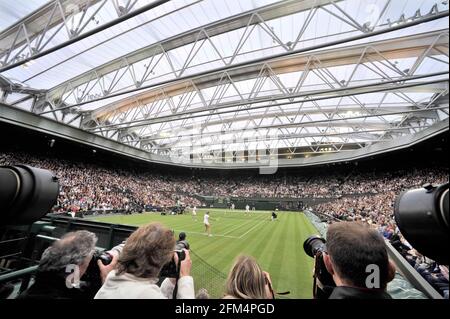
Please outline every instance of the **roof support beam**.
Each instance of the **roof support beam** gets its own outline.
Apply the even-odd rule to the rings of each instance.
[[[95,15],[104,7],[108,0],[77,0],[76,2],[69,0],[54,0],[20,21],[0,34],[0,72],[6,71],[30,61],[51,53],[129,19],[163,4],[171,0],[156,0],[148,4],[129,12],[88,31],[84,31],[87,25],[95,22]],[[61,27],[65,27],[67,34],[66,40],[51,47],[47,47],[51,39],[60,31]],[[68,21],[76,21],[75,16],[81,16],[78,25],[74,28],[69,28]],[[90,7],[99,4],[97,8],[86,15]],[[44,42],[44,45],[42,40],[47,37],[51,37]],[[47,36],[49,31],[53,32],[51,36]],[[27,53],[21,53],[27,51]]]
[[[111,152],[147,162],[157,163],[195,168],[222,169],[239,169],[258,168],[268,164],[257,162],[216,163],[209,161],[205,161],[195,162],[191,160],[184,161],[175,157],[165,157],[147,153],[148,152],[81,130],[23,110],[20,110],[4,104],[0,104],[2,111],[0,114],[0,122],[9,123],[45,133],[65,139],[83,143],[92,147],[106,150]],[[448,118],[426,129],[415,134],[401,137],[395,140],[381,142],[361,149],[347,152],[328,154],[324,153],[319,156],[299,159],[295,158],[291,160],[278,160],[277,167],[304,166],[308,166],[356,160],[392,151],[410,147],[431,137],[444,132],[448,132],[449,126]]]
[[[350,88],[342,88],[317,92],[314,95],[309,92],[286,97],[277,99],[275,103],[257,104],[273,100],[273,98],[266,99],[262,101],[245,101],[241,103],[235,103],[227,106],[221,105],[206,109],[182,112],[162,116],[147,118],[130,122],[125,122],[114,124],[102,124],[98,123],[99,127],[90,128],[94,130],[100,129],[105,130],[115,130],[123,126],[129,128],[146,126],[151,124],[164,123],[190,118],[199,118],[207,116],[206,112],[214,111],[214,115],[233,113],[252,110],[265,109],[278,106],[289,105],[297,103],[318,101],[347,96],[353,96],[372,93],[396,91],[394,92],[400,92],[404,89],[410,89],[416,87],[439,84],[449,82],[444,79],[420,83],[404,83],[409,79],[402,79],[391,82],[393,83],[404,82],[401,84],[388,86],[383,83],[378,83],[371,85],[362,86]],[[237,106],[249,106],[244,109],[228,109]],[[445,91],[443,87],[440,92]]]
[[[154,57],[160,58],[168,52],[177,48],[191,44],[207,40],[212,37],[245,27],[254,25],[262,21],[253,17],[257,16],[266,21],[303,11],[320,6],[330,4],[331,0],[306,0],[302,1],[294,0],[286,0],[227,18],[180,34],[151,45],[111,61],[94,69],[80,75],[49,90],[48,98],[53,99],[62,96],[66,90],[65,87],[69,85],[74,88],[79,87],[91,80],[93,74],[100,78],[122,68],[124,60],[130,65],[140,61]],[[153,66],[157,63],[149,63],[148,66]],[[142,85],[142,80],[137,86]],[[179,75],[183,73],[181,69]]]
[[[188,75],[183,75],[184,71],[172,69],[174,71],[167,75],[171,79],[160,81],[156,78],[151,84],[144,84],[139,81],[138,85],[134,85],[130,84],[130,87],[120,89],[113,92],[106,91],[98,93],[102,96],[94,95],[90,96],[83,94],[81,103],[68,103],[72,105],[64,106],[63,100],[72,95],[71,92],[75,90],[83,92],[88,88],[92,86],[95,81],[100,81],[108,72],[104,74],[98,74],[99,69],[95,69],[90,72],[62,84],[49,91],[48,99],[56,101],[64,108],[82,105],[96,101],[100,101],[110,97],[114,97],[147,89],[157,86],[164,85],[177,82],[222,71],[228,71],[236,67],[242,67],[266,61],[269,57],[238,63],[232,65],[226,64],[222,67],[207,71]],[[291,56],[296,54],[340,44],[351,41],[360,40],[369,37],[386,33],[442,18],[448,16],[448,10],[437,14],[425,16],[421,16],[411,21],[388,26],[345,39],[340,39],[309,47],[296,50],[288,50],[283,53],[271,56],[273,59]],[[161,54],[167,56],[167,50],[159,43],[153,47],[151,53],[142,58],[148,58],[155,57]],[[116,72],[120,69],[120,65],[124,59],[131,64],[127,55],[114,62],[114,67],[108,69],[109,63],[100,67],[111,73]]]
[[[325,95],[329,92],[357,88],[358,82],[352,82],[353,74],[346,81],[345,85],[338,83],[333,84],[328,90],[314,90],[302,85],[311,70],[323,70],[327,72],[327,68],[344,65],[355,65],[353,72],[376,61],[387,64],[391,63],[390,60],[420,56],[432,43],[434,48],[443,48],[448,45],[448,32],[439,31],[431,33],[385,41],[380,41],[369,45],[359,45],[317,52],[311,55],[300,55],[288,58],[276,60],[270,60],[263,64],[249,66],[244,68],[236,68],[223,73],[214,73],[201,77],[166,85],[105,106],[92,113],[92,119],[97,120],[101,123],[131,108],[138,108],[171,98],[178,95],[182,97],[193,92],[202,98],[202,89],[217,86],[218,89],[231,85],[239,93],[235,83],[254,78],[265,80],[267,76],[275,76],[275,81],[279,82],[278,75],[285,73],[299,72],[299,83],[294,90],[285,88],[278,92],[272,92],[269,97],[246,95],[236,96],[236,102],[224,103],[213,96],[216,102],[202,100],[204,105],[197,106],[189,105],[189,110],[183,112],[177,111],[173,116],[189,112],[192,114],[198,112],[210,111],[234,106],[254,104],[274,100],[290,98],[292,102],[301,92],[301,96]],[[366,85],[372,82],[377,85],[389,87],[391,83],[397,83],[401,80],[409,80],[416,79],[415,75],[409,76],[398,69],[399,77],[395,79],[388,78],[380,79],[377,70],[376,77],[369,81],[365,81]],[[417,92],[421,90],[439,92],[438,87],[432,88],[428,86],[417,86],[410,90]],[[153,113],[151,118],[156,119],[160,115]],[[428,54],[434,54],[436,50],[428,50]],[[132,118],[127,124],[135,122]],[[426,77],[421,75],[417,79]]]

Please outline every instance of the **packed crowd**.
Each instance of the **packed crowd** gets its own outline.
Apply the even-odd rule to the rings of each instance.
[[[385,216],[391,209],[391,204],[395,193],[429,182],[439,183],[448,179],[448,173],[439,169],[420,169],[389,172],[378,172],[374,171],[362,172],[356,170],[332,174],[328,172],[320,173],[308,173],[291,175],[283,174],[274,175],[218,176],[214,175],[196,176],[181,175],[143,170],[117,169],[75,161],[47,158],[15,152],[0,154],[0,165],[25,164],[53,171],[60,180],[61,190],[57,205],[54,209],[57,212],[101,210],[124,210],[138,212],[154,207],[161,208],[178,206],[200,206],[201,202],[194,195],[253,198],[334,198],[338,200],[320,205],[316,209],[341,219],[352,218],[364,218],[371,222],[384,225],[390,220]],[[361,195],[361,197],[349,197],[349,195]]]
[[[123,210],[135,212],[139,212],[151,207],[158,208],[167,208],[179,205],[201,205],[200,201],[177,190],[177,183],[155,174],[139,174],[135,172],[118,169],[105,168],[95,165],[57,159],[41,158],[20,153],[5,153],[0,155],[0,165],[9,165],[24,164],[49,170],[53,172],[58,177],[60,184],[60,193],[56,205],[53,210],[57,213],[64,212],[94,211]]]
[[[449,273],[448,266],[438,264],[437,262],[421,254],[409,244],[399,232],[394,229],[383,227],[380,230],[385,238],[388,239],[393,246],[408,262],[413,267],[414,267],[419,274],[446,299],[449,299]]]
[[[354,221],[354,220],[366,222],[373,225],[394,227],[392,215],[394,202],[397,195],[402,191],[420,187],[426,183],[441,184],[448,182],[448,170],[434,169],[415,169],[417,170],[379,173],[379,175],[371,174],[349,176],[346,181],[340,185],[342,197],[325,203],[318,204],[314,209],[316,212],[328,215],[334,218],[341,220]],[[353,196],[343,196],[351,194]]]

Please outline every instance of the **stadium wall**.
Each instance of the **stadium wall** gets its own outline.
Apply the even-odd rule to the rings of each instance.
[[[196,196],[209,207],[222,208],[229,208],[232,203],[234,203],[236,209],[245,209],[247,203],[252,208],[253,206],[257,210],[274,210],[276,209],[294,211],[302,211],[305,206],[312,206],[334,200],[336,198],[273,198],[243,197],[224,197],[202,196]]]

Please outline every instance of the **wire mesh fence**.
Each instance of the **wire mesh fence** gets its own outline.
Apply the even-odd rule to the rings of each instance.
[[[202,258],[193,250],[190,250],[190,254],[192,261],[193,266],[191,272],[194,279],[195,290],[197,299],[207,298],[212,299],[219,299],[225,296],[225,287],[227,275],[217,269]],[[276,299],[288,299],[292,298],[289,294],[283,295],[276,294]]]
[[[194,250],[190,250],[190,254],[192,261],[192,275],[194,279],[194,283],[196,292],[198,298],[203,298],[208,297],[214,299],[222,298],[224,294],[225,288],[225,284],[227,276],[219,270],[214,267],[207,262],[197,254]],[[207,296],[204,292],[205,289],[207,292]]]

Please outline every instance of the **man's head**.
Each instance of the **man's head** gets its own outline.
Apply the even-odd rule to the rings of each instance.
[[[379,288],[385,289],[388,282],[392,280],[395,274],[395,268],[389,260],[385,243],[383,238],[376,230],[372,229],[365,225],[357,222],[339,222],[329,226],[327,233],[327,254],[324,254],[324,260],[328,271],[332,274],[335,281],[338,286],[348,286],[364,288],[374,288],[372,287],[367,287],[366,281],[374,264],[379,268]]]
[[[71,232],[66,234],[59,240],[55,242],[51,246],[46,249],[42,255],[39,266],[39,271],[44,272],[65,272],[67,265],[75,265],[79,266],[80,273],[81,277],[86,271],[95,249],[97,238],[94,234],[88,231],[80,230],[82,231]]]
[[[186,239],[186,233],[185,232],[181,232],[179,235],[179,241],[187,240]]]

